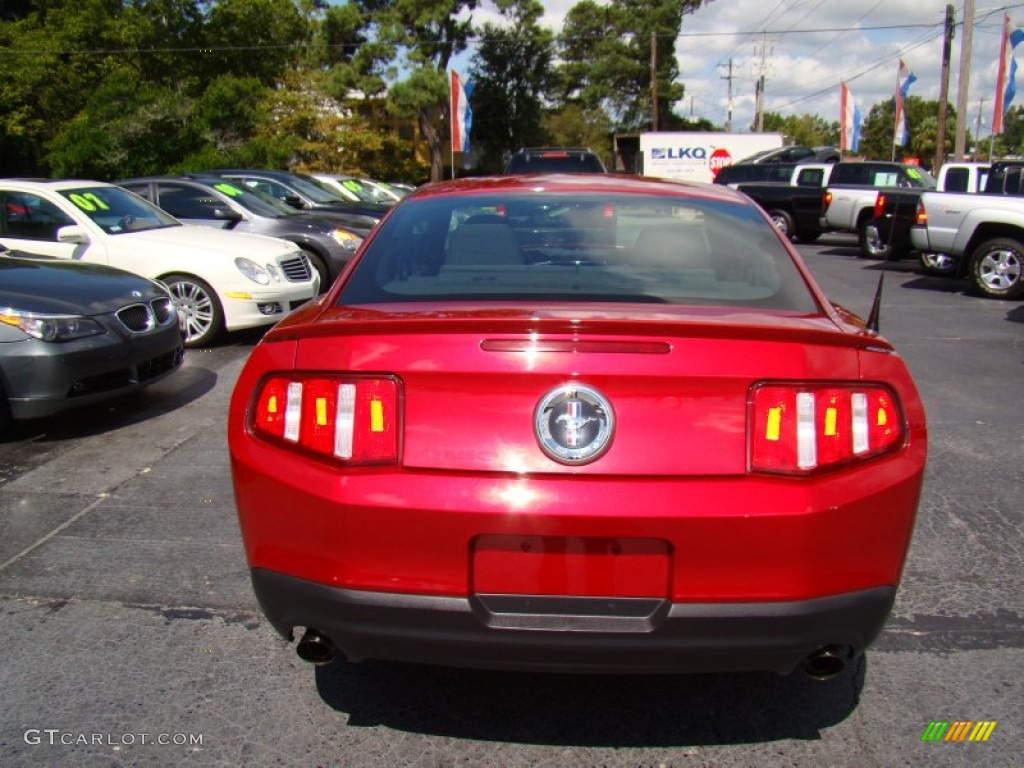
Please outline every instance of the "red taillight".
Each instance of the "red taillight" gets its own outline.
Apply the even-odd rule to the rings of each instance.
[[[882,192],[877,194],[874,209],[874,215],[876,219],[882,218],[886,201],[885,195]]]
[[[822,199],[822,213],[826,212],[832,201],[833,197],[832,192],[824,192]]]
[[[751,470],[790,473],[805,473],[849,462],[871,458],[900,447],[905,440],[904,423],[895,395],[885,387],[874,385],[819,384],[811,385],[783,384],[763,384],[754,386],[751,395]]]
[[[915,217],[915,224],[922,226],[927,226],[928,217],[922,202],[918,202]]]
[[[399,387],[397,380],[389,377],[293,376],[273,376],[263,382],[254,401],[250,421],[251,430],[258,436],[323,457],[351,464],[392,463],[398,461],[400,424]]]
[[[602,213],[603,218],[607,219],[611,219],[615,218],[616,214],[616,209],[614,204],[610,203],[606,203],[603,208]]]

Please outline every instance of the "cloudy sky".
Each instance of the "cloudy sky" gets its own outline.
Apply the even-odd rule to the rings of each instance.
[[[755,81],[764,66],[766,110],[785,114],[817,114],[831,122],[839,120],[839,89],[844,78],[866,117],[872,105],[894,95],[898,63],[901,57],[918,78],[909,94],[928,99],[939,99],[944,21],[947,0],[712,0],[684,19],[676,49],[687,97],[676,107],[676,113],[706,118],[724,127],[728,108],[728,62],[733,61],[733,130],[748,130],[754,118]],[[1024,23],[1024,2],[1004,4],[975,0],[975,20],[969,78],[968,113],[970,130],[975,131],[981,98],[981,136],[988,135],[997,71],[1002,19],[1007,12],[1015,23]],[[956,105],[960,72],[960,47],[963,37],[963,0],[953,3],[957,27],[952,47],[949,86],[949,104]],[[543,23],[557,30],[574,0],[547,0]],[[1017,103],[1024,98],[1023,81]],[[1024,82],[1024,55],[1022,50],[1022,77]],[[476,20],[485,18],[478,9]]]

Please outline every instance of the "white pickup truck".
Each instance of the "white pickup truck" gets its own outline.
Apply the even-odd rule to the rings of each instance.
[[[862,254],[869,258],[886,258],[889,254],[889,246],[882,238],[875,223],[875,206],[879,190],[887,188],[905,188],[936,189],[936,181],[927,171],[917,166],[881,161],[844,161],[835,165],[831,172],[827,188],[823,196],[820,224],[823,231],[853,232],[857,234]]]
[[[925,192],[918,202],[916,218],[910,232],[911,243],[918,251],[944,253],[956,260],[956,274],[969,277],[977,292],[992,298],[1013,300],[1024,297],[1024,278],[1021,273],[1024,262],[1024,167],[1019,163],[992,163],[987,189],[997,186],[1004,191],[1000,194],[981,194],[938,192]]]

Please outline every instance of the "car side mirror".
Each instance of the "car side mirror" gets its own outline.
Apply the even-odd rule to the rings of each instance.
[[[283,202],[294,208],[299,209],[305,209],[302,199],[298,196],[287,195],[281,198]]]
[[[240,222],[243,218],[241,214],[233,209],[217,207],[213,209],[213,218],[220,221],[225,221],[235,223]]]
[[[58,228],[56,232],[56,238],[57,242],[73,244],[90,244],[90,239],[87,232],[84,227],[77,225],[71,225]]]

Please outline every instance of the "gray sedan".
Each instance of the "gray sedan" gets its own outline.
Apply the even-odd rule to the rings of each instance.
[[[301,247],[320,276],[320,290],[325,292],[344,268],[362,241],[362,237],[345,223],[345,217],[316,216],[299,212],[282,202],[253,190],[238,182],[218,177],[192,174],[179,177],[159,176],[118,180],[118,185],[145,198],[184,223],[258,234],[284,239]]]
[[[12,420],[49,416],[70,408],[122,395],[160,380],[177,369],[183,361],[183,336],[177,312],[167,290],[160,284],[124,271],[101,265],[56,260],[0,249],[0,429]]]

